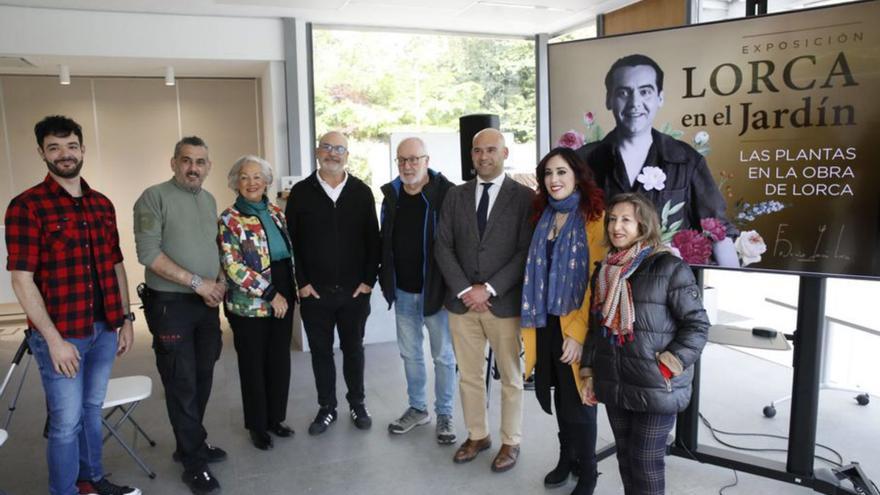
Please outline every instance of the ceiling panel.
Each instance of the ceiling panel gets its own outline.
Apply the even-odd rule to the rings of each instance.
[[[347,2],[347,0],[213,0],[216,5],[242,5],[258,7],[275,8],[282,8],[300,10],[340,10]]]
[[[263,17],[295,17],[304,21],[322,24],[374,27],[395,29],[412,28],[439,31],[467,32],[530,36],[539,33],[551,33],[589,21],[598,13],[627,4],[634,0],[448,0],[444,2],[433,0],[2,0],[4,5],[69,9],[210,16]],[[538,6],[543,8],[520,8],[524,5]]]
[[[471,6],[459,14],[459,18],[476,18],[487,24],[493,24],[519,30],[526,26],[554,26],[564,21],[570,21],[568,13],[543,9],[519,8],[477,3]],[[544,32],[542,29],[534,32]]]

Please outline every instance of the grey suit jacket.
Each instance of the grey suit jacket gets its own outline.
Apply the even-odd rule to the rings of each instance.
[[[476,178],[450,189],[443,204],[435,246],[435,257],[447,286],[445,306],[452,313],[465,314],[468,308],[455,295],[474,284],[489,283],[498,294],[490,299],[491,311],[495,316],[505,318],[519,316],[524,268],[533,229],[529,220],[534,191],[506,176],[490,213],[484,235],[480,240],[477,223],[475,195]]]

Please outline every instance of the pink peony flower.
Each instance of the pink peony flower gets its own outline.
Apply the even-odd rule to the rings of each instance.
[[[701,233],[694,230],[689,229],[680,231],[673,236],[672,242],[672,246],[679,249],[682,259],[689,264],[707,264],[712,253],[712,241]]]
[[[726,237],[726,229],[719,219],[710,217],[699,220],[704,234],[708,235],[714,242],[719,242]]]
[[[569,130],[560,137],[556,144],[556,147],[564,147],[576,150],[584,145],[584,136],[574,130]]]
[[[584,123],[587,127],[590,127],[594,122],[594,117],[593,113],[588,111],[584,115],[583,119]]]

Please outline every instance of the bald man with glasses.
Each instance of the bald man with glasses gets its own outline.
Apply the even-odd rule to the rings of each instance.
[[[372,191],[366,184],[345,170],[349,154],[347,138],[339,132],[331,131],[321,137],[316,150],[318,170],[292,188],[286,209],[289,232],[293,247],[301,315],[310,350],[318,397],[319,411],[309,428],[309,435],[320,435],[337,419],[336,374],[333,350],[334,330],[338,331],[343,358],[343,373],[348,391],[346,395],[352,420],[357,428],[365,430],[371,428],[372,420],[365,406],[363,337],[367,318],[370,313],[370,295],[377,276],[380,252],[379,231]]]
[[[424,142],[416,136],[402,140],[396,149],[399,177],[381,187],[384,198],[381,211],[382,259],[379,281],[389,308],[394,305],[397,337],[407,384],[408,407],[401,416],[387,426],[391,434],[405,434],[417,426],[428,424],[431,420],[427,405],[427,377],[423,347],[424,337],[423,327],[427,329],[434,369],[436,440],[442,445],[454,444],[456,436],[452,418],[456,386],[455,359],[448,323],[448,315],[443,306],[445,286],[434,257],[434,238],[443,199],[453,184],[441,174],[429,168],[430,159]]]

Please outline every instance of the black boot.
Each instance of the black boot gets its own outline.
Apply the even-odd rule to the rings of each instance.
[[[597,483],[598,473],[595,465],[588,461],[589,462],[580,462],[579,467],[582,472],[574,489],[571,493],[571,495],[593,495]]]
[[[556,467],[545,476],[544,481],[545,487],[550,488],[560,487],[568,481],[569,474],[572,472],[572,468],[576,466],[568,440],[563,433],[559,433],[558,436],[560,443],[560,456]]]

